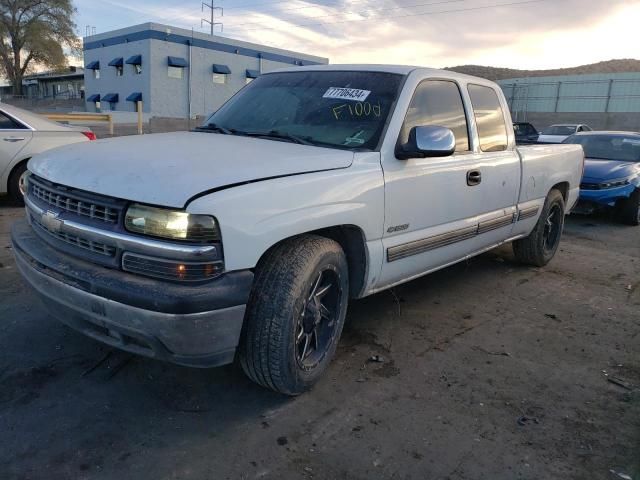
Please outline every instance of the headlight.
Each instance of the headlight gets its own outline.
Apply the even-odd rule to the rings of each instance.
[[[625,177],[627,178],[622,178],[609,180],[601,183],[599,188],[605,189],[618,187],[627,185],[629,184],[632,177]]]
[[[127,210],[125,217],[125,227],[129,232],[170,239],[197,242],[215,242],[220,241],[219,229],[215,218],[211,216],[190,214],[186,212],[159,208],[136,204],[132,204]]]

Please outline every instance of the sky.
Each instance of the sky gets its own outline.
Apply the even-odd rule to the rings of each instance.
[[[224,8],[224,16],[215,20],[224,23],[223,31],[216,27],[217,35],[328,57],[331,63],[370,63],[419,65],[440,68],[465,64],[472,64],[525,69],[540,69],[570,67],[616,58],[640,58],[637,29],[640,24],[640,0],[295,0],[214,0],[215,4]],[[209,14],[201,11],[201,2],[193,0],[73,0],[77,10],[76,22],[79,36],[84,36],[88,25],[100,33],[141,23],[152,22],[209,32],[208,24],[201,27],[201,17]]]

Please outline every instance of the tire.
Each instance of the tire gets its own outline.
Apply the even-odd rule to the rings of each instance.
[[[517,260],[522,263],[539,267],[545,266],[555,255],[558,248],[564,227],[565,213],[565,204],[564,199],[560,191],[552,189],[546,199],[539,219],[534,229],[528,237],[513,242],[513,248],[514,254]]]
[[[313,235],[302,235],[285,241],[270,250],[259,263],[256,269],[254,283],[247,307],[239,349],[239,358],[242,368],[250,379],[259,384],[280,393],[293,396],[298,395],[309,389],[321,376],[334,356],[346,316],[349,289],[348,268],[345,254],[338,243],[330,239]]]
[[[25,161],[18,165],[10,175],[8,182],[8,192],[10,200],[13,205],[20,206],[24,206],[24,200],[23,195],[20,189],[20,184],[21,178],[27,169],[27,162]]]
[[[623,203],[620,218],[622,222],[626,224],[635,226],[640,225],[640,188],[637,188],[628,199]]]

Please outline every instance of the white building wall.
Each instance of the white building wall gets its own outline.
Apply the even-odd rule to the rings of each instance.
[[[261,70],[267,72],[280,68],[289,67],[297,63],[314,64],[328,63],[328,59],[285,50],[202,34],[158,24],[144,24],[125,29],[85,38],[85,65],[96,60],[100,61],[101,69],[100,79],[94,79],[92,70],[85,70],[86,97],[98,93],[102,96],[108,93],[118,93],[120,98],[115,108],[119,111],[135,111],[134,103],[126,101],[126,97],[135,92],[142,92],[144,112],[156,117],[183,118],[209,115],[246,84],[246,70]],[[115,67],[108,67],[108,63],[116,57],[128,58],[138,54],[142,55],[142,75],[133,75],[133,66],[124,64],[124,77],[117,77]],[[168,56],[183,58],[188,62],[181,79],[168,77]],[[213,82],[213,64],[227,65],[231,71],[224,85]],[[93,111],[93,104],[87,102],[87,111]],[[108,105],[102,101],[102,111],[108,110]]]

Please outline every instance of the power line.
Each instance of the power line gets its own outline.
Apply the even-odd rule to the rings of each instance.
[[[258,6],[267,6],[284,3],[288,3],[291,1],[289,0],[277,0],[279,1],[269,2],[263,2],[259,3],[247,4],[236,6],[227,7],[227,10],[246,9]]]
[[[341,1],[324,4],[307,4],[303,6],[282,9],[278,8],[273,10],[261,11],[255,13],[268,14],[272,12],[277,13],[292,11],[296,11],[314,8],[318,8],[322,9],[327,8],[339,6],[341,5]],[[353,0],[349,2],[349,6],[355,3],[370,3],[370,0]],[[466,1],[464,0],[458,0],[461,1]]]
[[[378,13],[387,11],[398,10],[420,7],[437,5],[455,3],[459,3],[467,0],[442,0],[435,2],[429,3],[425,3],[409,5],[405,5],[397,7],[373,10],[374,13]],[[235,23],[227,24],[228,27],[233,27],[245,25],[250,25],[255,24],[262,25],[266,23],[262,22],[246,22],[244,23]],[[314,17],[309,17],[314,20],[322,18],[335,17],[355,12],[343,12],[339,14],[326,15]],[[285,21],[281,18],[275,17],[279,20]],[[368,0],[364,0],[365,2]]]
[[[524,1],[498,4],[494,4],[477,7],[472,7],[460,9],[445,10],[434,12],[426,12],[402,15],[397,15],[385,17],[375,16],[377,17],[354,19],[331,22],[317,22],[297,24],[290,24],[286,27],[296,27],[319,26],[339,24],[376,20],[382,18],[389,19],[393,19],[414,17],[432,15],[473,11],[496,8],[499,7],[506,7],[545,2],[551,0],[526,0]],[[262,27],[260,28],[243,28],[237,29],[244,32],[248,31],[263,30],[278,30],[283,27]]]

